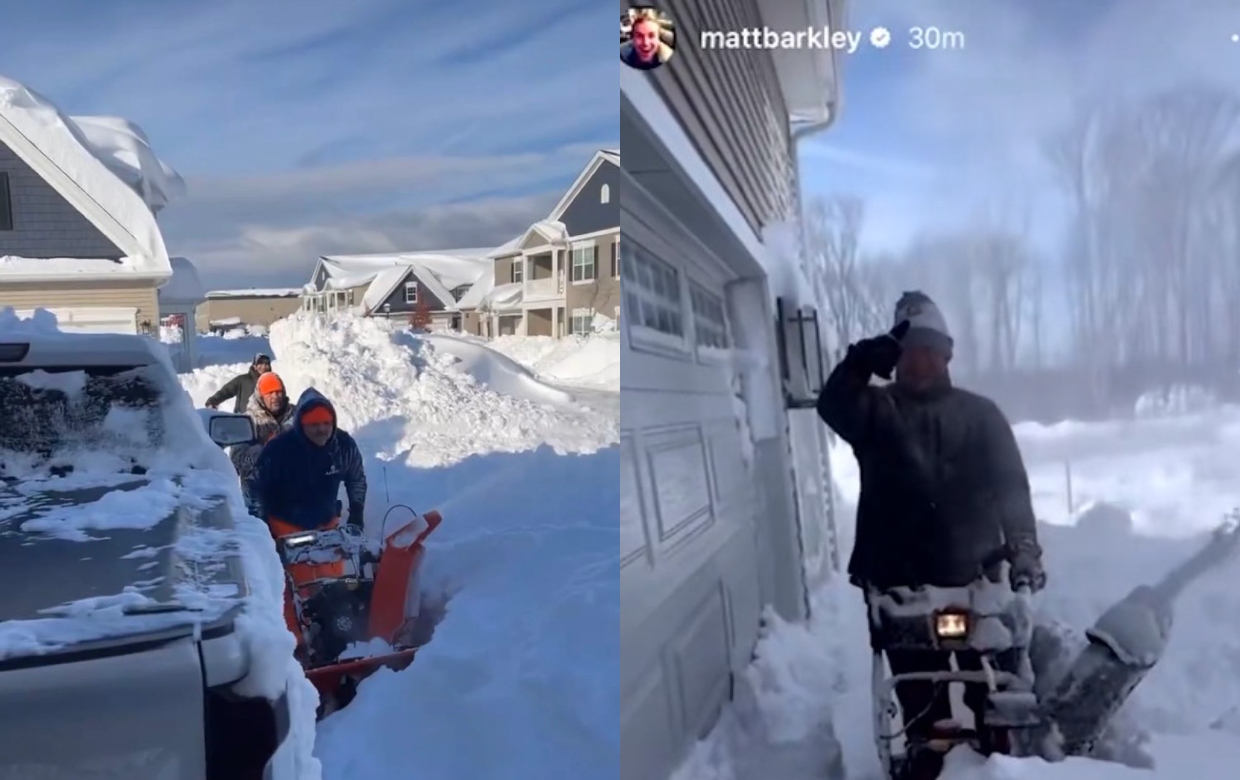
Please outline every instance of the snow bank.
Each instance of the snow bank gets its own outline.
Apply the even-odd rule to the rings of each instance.
[[[500,353],[481,344],[445,335],[427,335],[420,337],[438,351],[457,358],[456,368],[472,376],[479,385],[512,397],[524,399],[536,404],[563,405],[572,403],[571,395],[539,381],[524,367]]]
[[[619,391],[620,373],[620,336],[614,332],[601,332],[588,337],[569,336],[559,339],[542,336],[501,336],[486,342],[489,347],[533,371],[536,376],[555,384]]]
[[[455,463],[479,452],[522,452],[548,444],[558,452],[591,453],[618,441],[618,422],[578,409],[555,408],[480,388],[474,378],[456,368],[457,357],[437,351],[428,339],[403,332],[395,332],[376,320],[348,315],[326,318],[298,314],[273,324],[268,337],[276,360],[273,364],[294,398],[306,387],[314,386],[332,400],[338,409],[341,426],[369,442],[378,457],[424,467]]]

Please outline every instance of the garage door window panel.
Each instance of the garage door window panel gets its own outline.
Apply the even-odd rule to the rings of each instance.
[[[680,271],[637,242],[630,241],[623,244],[620,251],[628,256],[621,260],[622,288],[631,342],[635,348],[659,352],[671,352],[683,355],[689,351],[682,277]]]

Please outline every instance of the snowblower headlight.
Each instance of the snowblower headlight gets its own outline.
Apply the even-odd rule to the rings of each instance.
[[[283,541],[284,547],[291,548],[299,547],[311,544],[317,539],[317,533],[305,533],[284,537]]]
[[[941,612],[935,615],[935,633],[937,638],[954,639],[965,638],[968,634],[969,622],[967,613],[959,612]]]

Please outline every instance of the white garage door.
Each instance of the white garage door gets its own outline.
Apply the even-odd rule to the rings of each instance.
[[[622,203],[621,273],[623,298],[621,528],[622,780],[664,780],[676,759],[713,724],[731,689],[731,672],[747,665],[756,637],[761,602],[754,520],[756,502],[739,433],[730,368],[718,358],[732,342],[725,304],[725,286],[732,277],[727,268],[643,197],[637,186],[630,184]]]
[[[56,315],[61,330],[68,332],[116,333],[138,334],[137,309],[132,307],[44,307]],[[28,318],[33,315],[33,310],[17,311],[19,317]]]

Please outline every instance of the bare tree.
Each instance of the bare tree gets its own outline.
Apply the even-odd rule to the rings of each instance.
[[[864,202],[854,196],[838,195],[831,197],[814,199],[806,205],[804,221],[806,247],[810,257],[809,268],[813,269],[810,280],[817,294],[817,299],[826,302],[833,343],[837,348],[874,332],[883,320],[882,313],[885,302],[878,296],[881,291],[878,284],[880,278],[861,255],[860,242],[865,216]]]

